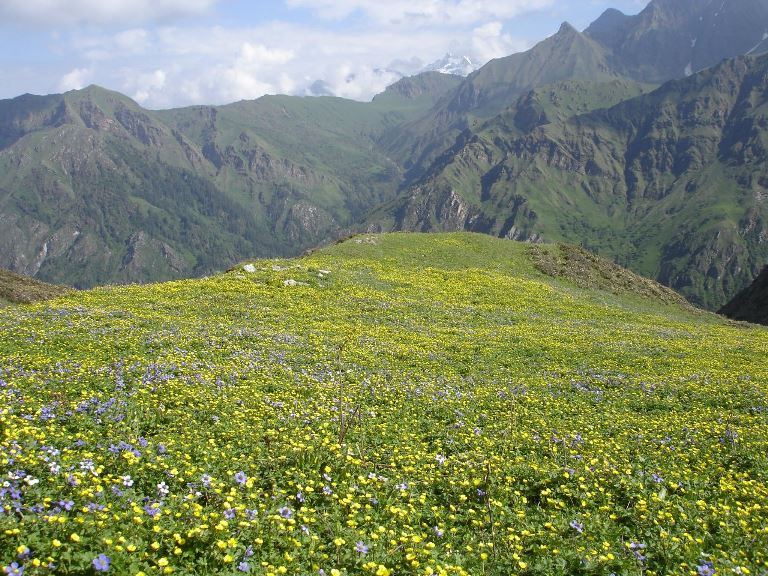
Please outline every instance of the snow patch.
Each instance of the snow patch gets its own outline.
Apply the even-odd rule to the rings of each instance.
[[[693,75],[692,62],[689,62],[685,68],[684,71],[685,76],[687,77]]]
[[[436,71],[441,73],[462,76],[466,76],[475,71],[478,67],[470,57],[455,55],[449,52],[442,58],[424,67],[420,72]]]
[[[760,41],[752,48],[748,51],[746,53],[747,55],[751,54],[757,50],[762,44],[766,40],[768,39],[768,31],[767,31],[765,32],[764,32]]]
[[[697,38],[693,38],[691,42],[691,47],[693,48],[695,47],[697,42]]]

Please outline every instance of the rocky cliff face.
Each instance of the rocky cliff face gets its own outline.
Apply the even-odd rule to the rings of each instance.
[[[615,10],[608,10],[584,32],[611,53],[611,66],[619,73],[641,81],[660,82],[694,73],[717,64],[724,59],[747,54],[756,54],[765,51],[764,41],[768,38],[768,3],[762,0],[654,0],[637,16],[627,16]]]

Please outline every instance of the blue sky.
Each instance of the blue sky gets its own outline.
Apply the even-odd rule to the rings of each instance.
[[[92,83],[123,92],[150,109],[204,103],[219,104],[274,93],[306,94],[312,84],[322,80],[327,90],[338,95],[366,101],[403,74],[412,74],[450,51],[470,57],[477,63],[523,50],[556,31],[565,19],[581,30],[610,6],[632,14],[644,8],[644,0],[335,0],[0,0],[0,98],[10,98],[26,92],[45,94],[80,88]]]

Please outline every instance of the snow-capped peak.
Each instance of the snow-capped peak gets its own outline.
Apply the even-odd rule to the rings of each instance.
[[[477,69],[478,67],[470,57],[455,55],[449,52],[442,58],[426,66],[421,70],[422,72],[435,71],[447,74],[466,76]]]

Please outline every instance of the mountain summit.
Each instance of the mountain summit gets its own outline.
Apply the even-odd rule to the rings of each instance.
[[[424,67],[422,72],[434,71],[446,74],[461,76],[466,76],[475,71],[479,66],[468,56],[460,56],[449,52],[443,57]]]
[[[627,16],[616,10],[608,10],[585,30],[586,34],[611,51],[615,68],[623,74],[645,82],[660,82],[690,74],[717,64],[723,59],[751,53],[756,54],[765,51],[764,41],[768,36],[768,3],[764,0],[652,0],[645,9],[635,16]]]

